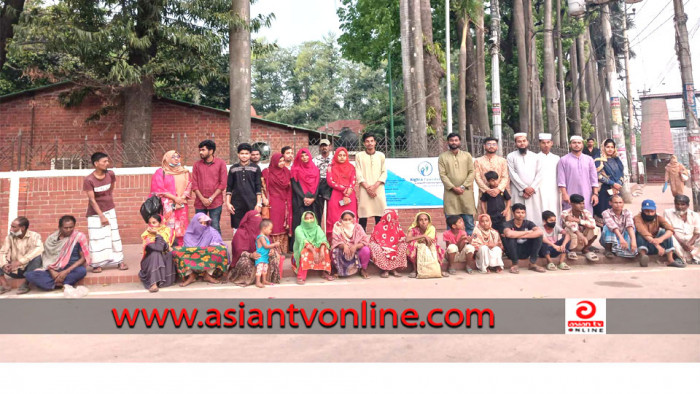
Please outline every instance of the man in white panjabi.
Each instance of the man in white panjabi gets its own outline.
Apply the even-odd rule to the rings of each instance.
[[[560,193],[557,181],[557,167],[560,157],[551,152],[552,142],[552,138],[550,133],[539,133],[540,153],[537,154],[540,163],[540,174],[541,180],[538,191],[536,189],[536,196],[539,196],[542,212],[549,210],[555,214],[558,219],[561,215],[561,204]]]
[[[536,223],[541,221],[542,208],[538,190],[542,181],[541,172],[538,155],[528,149],[527,133],[517,133],[514,135],[517,149],[506,156],[509,171],[512,202],[513,204],[520,203],[526,205],[527,219]]]

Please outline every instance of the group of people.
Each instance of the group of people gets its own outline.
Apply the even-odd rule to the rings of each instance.
[[[461,149],[461,137],[454,132],[447,137],[449,150],[438,156],[438,169],[444,188],[444,211],[448,227],[440,239],[429,213],[418,212],[406,234],[400,225],[398,212],[387,208],[384,186],[388,177],[383,153],[377,151],[375,137],[368,133],[362,136],[364,151],[356,153],[354,166],[345,147],[333,150],[330,140],[320,140],[320,154],[314,158],[306,147],[295,153],[290,146],[271,156],[269,166],[261,171],[259,150],[244,142],[237,147],[238,161],[229,167],[216,154],[216,144],[209,139],[199,143],[199,159],[189,172],[177,151],[168,151],[151,180],[151,194],[161,200],[162,211],[149,216],[142,236],[143,250],[139,276],[147,290],[154,292],[181,279],[180,286],[187,286],[199,278],[211,283],[226,281],[245,286],[254,284],[259,287],[279,282],[286,253],[292,252],[292,266],[299,284],[304,284],[309,270],[318,271],[327,280],[358,274],[367,279],[369,262],[381,269],[381,277],[400,276],[399,270],[411,266],[409,277],[427,278],[455,275],[457,263],[466,263],[467,272],[503,272],[503,253],[512,261],[510,273],[519,273],[518,260],[528,259],[531,271],[570,270],[566,260],[577,260],[579,252],[590,262],[599,261],[593,243],[600,238],[606,256],[638,257],[641,266],[647,266],[650,255],[658,255],[666,265],[676,267],[700,260],[700,216],[688,209],[689,197],[674,191],[675,207],[658,216],[654,200],[644,200],[640,213],[633,217],[620,196],[625,175],[613,140],[606,140],[598,152],[590,141],[585,148],[581,136],[570,137],[570,153],[561,158],[551,152],[551,134],[539,134],[540,153],[531,152],[526,133],[514,134],[517,149],[505,158],[498,156],[498,141],[491,137],[484,139],[484,155],[476,159]],[[110,265],[126,271],[113,197],[116,181],[106,154],[99,152],[91,156],[95,170],[83,180],[87,199],[88,236],[75,229],[76,219],[70,215],[60,218],[58,230],[43,243],[38,233],[29,230],[29,219],[17,217],[0,251],[0,266],[7,277],[23,279],[17,293],[27,293],[30,283],[45,290],[80,282],[89,268],[97,274]],[[234,233],[230,248],[221,236],[220,217],[225,207]],[[10,290],[4,274],[0,278],[0,294]],[[194,199],[195,217],[188,219],[188,202]],[[374,230],[367,234],[367,219],[374,218]],[[538,257],[546,260],[545,267],[538,266]],[[596,215],[602,223],[602,232],[596,224]]]

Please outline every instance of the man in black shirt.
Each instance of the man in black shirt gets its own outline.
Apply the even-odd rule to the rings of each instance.
[[[583,154],[590,156],[595,159],[596,158],[600,157],[600,149],[595,147],[595,143],[596,143],[594,138],[588,138],[587,141],[587,145],[583,150]]]
[[[507,189],[494,197],[484,192],[480,199],[481,203],[481,210],[490,216],[492,223],[492,227],[502,235],[504,223],[508,217],[510,212],[511,197]],[[484,174],[488,185],[493,189],[497,189],[499,181],[498,173],[494,171],[489,171]]]
[[[226,192],[227,195],[226,200],[227,207],[231,215],[231,224],[232,228],[237,229],[243,216],[249,211],[254,210],[260,212],[262,207],[261,180],[261,169],[250,161],[250,155],[252,148],[250,144],[242,143],[237,147],[239,162],[231,166],[228,173],[227,187]]]
[[[519,259],[529,257],[529,269],[541,273],[547,272],[543,268],[537,265],[538,255],[540,249],[543,241],[543,231],[534,223],[526,219],[526,208],[522,203],[517,203],[512,206],[513,219],[504,223],[504,231],[503,242],[506,253],[513,263],[509,271],[515,274],[519,273],[518,264]]]

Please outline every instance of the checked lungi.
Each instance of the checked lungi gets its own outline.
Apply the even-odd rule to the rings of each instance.
[[[109,222],[107,226],[102,226],[99,215],[87,216],[88,226],[89,245],[90,253],[92,258],[91,267],[95,268],[100,267],[115,266],[121,264],[124,259],[122,243],[120,236],[115,209],[102,212]]]

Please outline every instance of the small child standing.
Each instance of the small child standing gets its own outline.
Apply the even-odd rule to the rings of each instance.
[[[466,263],[466,269],[467,273],[471,274],[472,270],[471,266],[474,261],[474,248],[471,244],[472,238],[465,232],[465,224],[462,218],[458,216],[448,216],[446,222],[449,230],[443,233],[443,239],[446,245],[446,259],[448,263],[448,273],[453,276],[457,273],[453,266],[455,262],[462,262]]]
[[[263,219],[260,225],[261,234],[256,237],[256,253],[261,256],[255,260],[256,272],[256,281],[255,285],[260,288],[273,284],[267,280],[266,275],[268,270],[269,260],[269,255],[271,250],[279,246],[279,242],[270,243],[269,238],[273,228],[273,224],[271,220],[267,219]]]
[[[557,225],[557,220],[556,215],[552,212],[547,210],[542,213],[543,227],[543,242],[538,255],[545,258],[547,262],[547,270],[556,270],[557,268],[551,258],[559,258],[558,268],[562,270],[568,270],[571,268],[565,263],[567,248],[570,241],[570,236],[566,230],[561,230]]]
[[[508,191],[506,190],[494,197],[493,197],[487,193],[483,193],[480,199],[481,211],[489,215],[492,223],[492,228],[496,230],[500,235],[503,231],[505,221],[509,220],[510,215],[511,197]],[[499,175],[494,171],[487,171],[484,175],[490,188],[495,189],[498,187],[499,179]]]

